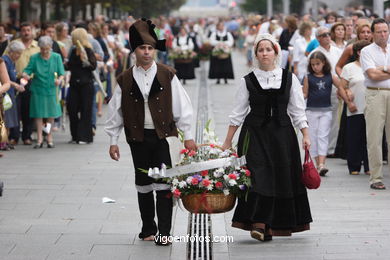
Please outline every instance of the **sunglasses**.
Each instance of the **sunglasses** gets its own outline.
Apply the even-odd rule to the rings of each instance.
[[[330,36],[330,33],[328,32],[324,33],[321,34],[317,36],[319,37],[326,37]]]

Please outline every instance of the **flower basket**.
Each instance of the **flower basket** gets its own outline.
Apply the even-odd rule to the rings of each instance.
[[[219,54],[217,57],[220,59],[225,59],[229,58],[230,54],[228,53],[221,53],[223,54]]]
[[[193,59],[187,58],[188,59],[182,58],[178,58],[180,59],[174,59],[174,62],[178,64],[185,64],[190,63],[194,60]]]
[[[206,193],[200,194],[191,194],[182,196],[182,202],[184,206],[189,212],[194,213],[206,213],[210,214],[223,213],[232,210],[235,204],[236,200],[236,196],[233,194],[226,195],[222,194]]]
[[[244,154],[240,158],[233,149],[224,150],[219,144],[218,140],[213,131],[209,129],[210,119],[203,132],[203,141],[207,143],[199,145],[197,151],[185,149],[180,150],[181,161],[173,167],[168,169],[166,165],[162,165],[160,169],[156,167],[148,170],[148,176],[154,178],[161,178],[171,185],[171,191],[174,198],[182,200],[185,209],[192,213],[207,213],[212,214],[230,211],[235,206],[236,197],[242,198],[247,195],[251,186],[251,172],[245,167],[246,161]]]

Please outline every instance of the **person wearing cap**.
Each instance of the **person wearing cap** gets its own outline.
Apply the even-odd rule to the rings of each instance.
[[[168,166],[172,166],[167,138],[178,135],[177,127],[184,133],[184,145],[187,149],[196,150],[196,145],[192,138],[191,130],[192,114],[192,106],[189,98],[176,75],[174,69],[164,64],[156,63],[153,59],[156,50],[165,51],[165,40],[158,40],[154,30],[154,25],[148,20],[142,19],[135,22],[129,29],[130,43],[132,51],[136,57],[136,64],[116,77],[118,84],[109,103],[105,132],[110,136],[110,142],[109,155],[114,160],[119,160],[120,156],[118,144],[118,139],[123,127],[125,132],[127,142],[131,149],[135,173],[135,183],[137,191],[139,208],[142,221],[142,229],[139,235],[139,239],[155,241],[157,245],[169,245],[168,239],[155,239],[156,233],[161,238],[166,238],[170,235],[173,203],[169,185],[161,180],[155,180],[142,171],[156,167],[160,168],[163,163]],[[155,207],[158,221],[157,226],[154,220],[155,216]],[[156,194],[156,204],[154,197],[154,190]]]
[[[294,126],[300,129],[303,135],[302,144],[304,148],[309,149],[310,145],[307,120],[305,112],[305,104],[301,84],[295,75],[280,67],[281,55],[281,49],[275,38],[269,34],[259,34],[254,43],[255,69],[241,79],[235,98],[235,106],[230,116],[230,123],[227,135],[223,145],[223,150],[232,147],[232,140],[237,129],[242,125],[238,143],[238,154],[246,156],[247,166],[251,174],[252,185],[248,192],[247,197],[239,199],[234,213],[232,226],[238,228],[249,231],[252,238],[262,241],[272,240],[272,236],[290,236],[294,232],[309,230],[312,220],[309,203],[305,186],[301,182],[302,167],[297,136],[294,130]]]

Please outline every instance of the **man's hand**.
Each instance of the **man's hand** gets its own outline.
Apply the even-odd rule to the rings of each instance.
[[[196,151],[197,149],[196,142],[195,144],[194,140],[190,139],[192,140],[185,140],[184,143],[185,148],[189,150],[193,150]]]
[[[119,161],[120,155],[119,151],[119,147],[116,145],[111,145],[109,149],[109,153],[110,157],[114,160]]]

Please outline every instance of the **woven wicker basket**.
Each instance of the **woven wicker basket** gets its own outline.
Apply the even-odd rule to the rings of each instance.
[[[189,58],[185,59],[175,59],[174,62],[178,64],[189,63],[190,63],[194,60],[192,59]]]
[[[219,54],[217,57],[220,59],[225,59],[229,58],[230,54],[228,53],[222,53],[224,54]]]
[[[194,213],[206,213],[210,214],[223,213],[232,210],[235,204],[236,196],[232,194],[227,195],[221,194],[212,194],[207,193],[205,194],[194,194],[186,195],[182,197],[182,202],[184,206],[189,212]]]

